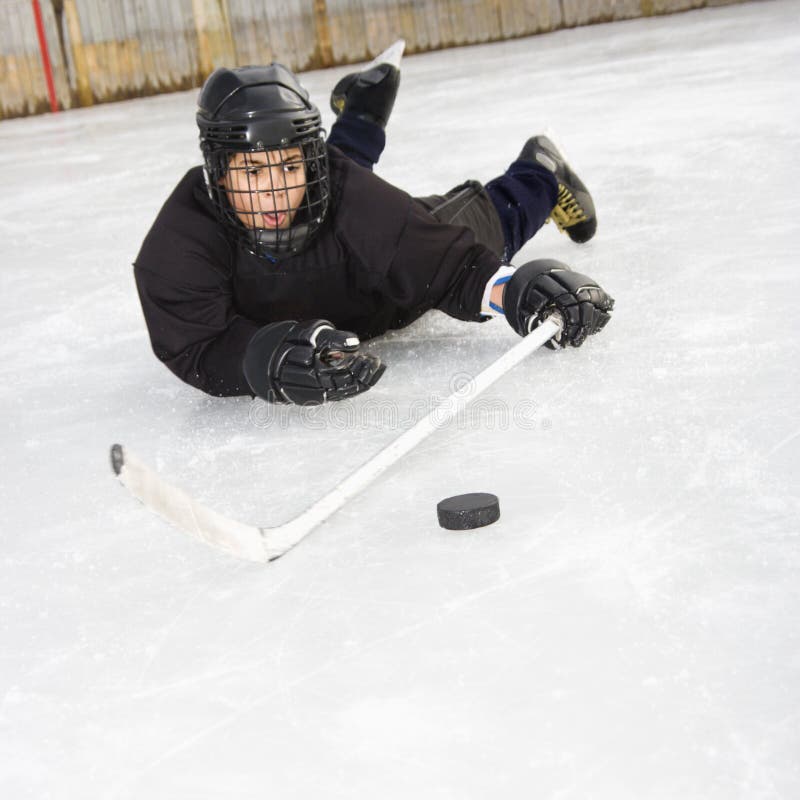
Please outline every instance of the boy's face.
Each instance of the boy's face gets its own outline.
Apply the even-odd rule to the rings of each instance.
[[[226,175],[221,182],[226,191],[228,200],[242,223],[248,228],[287,229],[291,225],[305,195],[306,187],[306,174],[302,150],[298,147],[262,152],[237,153],[231,157]]]

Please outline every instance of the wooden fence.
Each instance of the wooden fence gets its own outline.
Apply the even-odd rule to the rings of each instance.
[[[367,60],[398,38],[406,39],[408,53],[524,36],[566,27],[679,11],[741,0],[260,0],[0,0],[0,119],[199,86],[215,67],[280,61],[296,71]]]

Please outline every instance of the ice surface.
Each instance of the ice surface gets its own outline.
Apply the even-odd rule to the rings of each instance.
[[[539,351],[490,389],[478,412],[432,437],[282,560],[266,568],[237,562],[168,527],[133,500],[109,471],[107,447],[118,440],[218,510],[257,525],[279,523],[342,479],[468,374],[475,374],[516,341],[502,321],[470,326],[436,314],[373,344],[391,368],[370,395],[310,416],[240,399],[211,399],[181,384],[151,355],[129,267],[158,208],[184,171],[198,161],[191,92],[0,124],[1,296],[3,549],[0,582],[0,795],[5,798],[523,798],[795,798],[800,796],[800,557],[798,531],[798,239],[800,22],[797,2],[787,0],[697,11],[407,58],[380,175],[417,194],[444,190],[468,177],[487,180],[508,165],[528,135],[552,126],[594,195],[601,220],[595,241],[578,248],[548,225],[516,260],[555,256],[598,278],[618,299],[614,320],[604,333],[576,352]],[[436,501],[473,490],[500,496],[501,522],[464,535],[436,525]],[[302,76],[331,124],[326,95],[347,67]]]

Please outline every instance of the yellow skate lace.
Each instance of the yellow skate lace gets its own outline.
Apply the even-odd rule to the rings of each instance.
[[[550,215],[549,219],[552,219],[560,231],[564,232],[565,229],[587,220],[587,215],[574,196],[564,185],[559,184],[558,200],[556,205]]]

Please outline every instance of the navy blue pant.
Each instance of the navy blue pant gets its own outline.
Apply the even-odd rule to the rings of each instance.
[[[505,172],[482,187],[474,182],[470,182],[476,192],[485,192],[492,204],[470,204],[470,209],[494,209],[498,217],[504,242],[500,256],[508,262],[542,226],[557,202],[558,181],[549,170],[535,162],[515,160]],[[377,125],[350,115],[345,111],[337,119],[332,128],[328,141],[361,166],[371,170],[378,160],[386,144],[385,131]],[[430,202],[433,198],[426,198],[427,204],[433,214],[444,221],[470,225],[468,221],[449,219],[443,214],[437,214],[436,204]],[[446,201],[451,208],[449,200],[456,191],[464,193],[464,185],[443,197],[442,212]],[[487,220],[484,229],[496,228],[495,220]],[[480,236],[476,230],[479,240],[491,245],[486,236]]]

